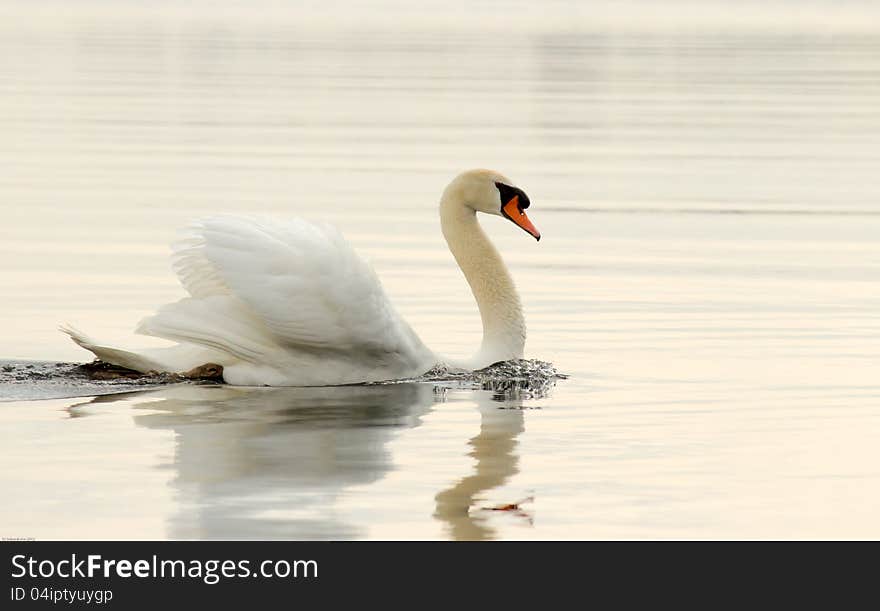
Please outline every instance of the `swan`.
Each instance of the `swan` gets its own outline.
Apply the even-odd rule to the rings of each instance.
[[[220,364],[225,383],[249,386],[323,386],[391,380],[419,376],[441,362],[452,363],[428,349],[392,305],[372,267],[356,253],[334,226],[295,218],[285,219],[220,215],[191,223],[172,247],[173,268],[189,296],[163,307],[139,323],[135,332],[179,342],[171,347],[132,351],[115,348],[94,340],[71,326],[60,327],[76,343],[110,364],[142,372],[181,372],[209,364]],[[471,359],[453,365],[470,370],[523,356],[526,330],[520,299],[508,270],[477,220],[476,212],[507,218],[539,241],[541,236],[525,212],[531,203],[525,193],[504,176],[491,170],[467,170],[452,180],[443,192],[439,206],[442,234],[472,290],[482,319],[483,337],[479,350]]]

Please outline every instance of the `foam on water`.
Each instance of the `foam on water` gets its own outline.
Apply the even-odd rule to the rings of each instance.
[[[0,400],[26,400],[98,395],[145,390],[164,385],[187,383],[192,384],[212,383],[212,380],[191,380],[174,373],[159,373],[145,374],[114,367],[97,360],[88,364],[57,362],[25,361],[8,360],[0,362]],[[446,388],[456,388],[464,390],[491,390],[498,399],[545,397],[559,379],[568,377],[559,373],[551,363],[533,359],[518,359],[496,363],[477,371],[469,371],[440,364],[418,377],[399,380],[376,382],[366,385],[382,385],[406,383],[434,383]]]
[[[421,376],[399,382],[432,382],[451,383],[458,388],[493,391],[497,399],[516,398],[543,398],[554,387],[558,379],[566,379],[567,375],[559,373],[552,363],[534,359],[515,359],[496,363],[482,369],[471,371],[451,367],[445,364],[439,364]]]

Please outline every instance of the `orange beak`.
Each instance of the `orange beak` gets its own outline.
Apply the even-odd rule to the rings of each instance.
[[[520,209],[518,195],[516,195],[502,207],[502,214],[531,235],[537,240],[540,240],[541,234],[532,223],[523,210]]]

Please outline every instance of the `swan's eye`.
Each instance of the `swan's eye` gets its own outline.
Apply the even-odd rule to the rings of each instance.
[[[530,201],[527,195],[520,189],[497,181],[495,184],[499,191],[502,209],[515,197],[517,198],[518,202],[517,206],[520,212],[530,207]]]

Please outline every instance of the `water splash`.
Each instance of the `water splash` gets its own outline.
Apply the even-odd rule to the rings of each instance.
[[[473,371],[453,367],[442,363],[437,365],[421,376],[400,380],[372,383],[381,384],[424,382],[444,383],[445,386],[452,385],[458,389],[492,390],[498,400],[517,398],[530,399],[546,397],[558,380],[569,377],[559,372],[552,363],[535,359],[515,359],[495,363],[487,367]]]

